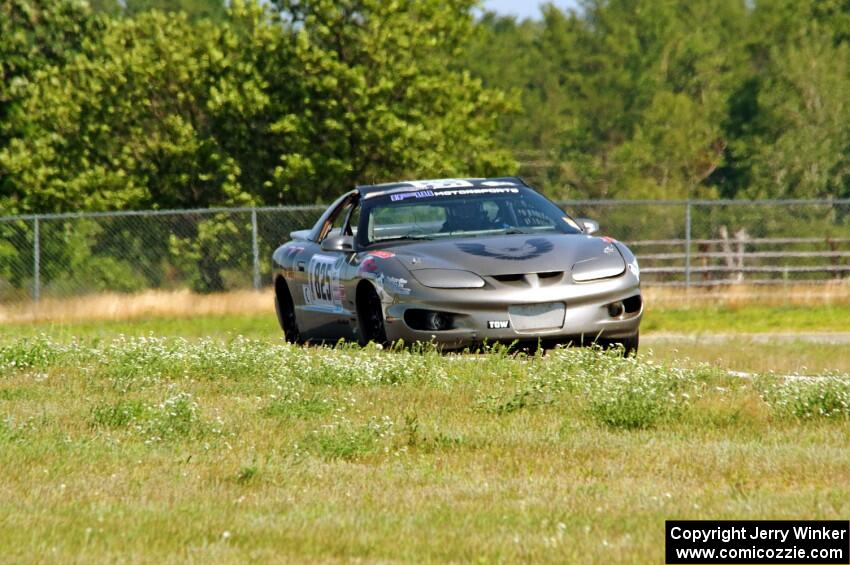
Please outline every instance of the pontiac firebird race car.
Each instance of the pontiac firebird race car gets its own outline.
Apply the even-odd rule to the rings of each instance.
[[[334,341],[343,338],[365,342],[434,342],[444,348],[474,347],[485,342],[568,344],[621,343],[628,354],[637,350],[643,309],[637,259],[624,244],[608,237],[593,236],[599,225],[592,220],[574,220],[519,178],[447,179],[360,186],[338,198],[309,230],[291,232],[292,240],[274,251],[277,316],[287,342]]]

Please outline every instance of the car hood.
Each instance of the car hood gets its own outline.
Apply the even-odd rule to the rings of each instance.
[[[610,240],[581,234],[524,234],[427,241],[395,246],[390,248],[409,271],[424,269],[458,269],[467,270],[483,276],[494,276],[558,271],[594,273],[602,272],[601,276],[613,276],[625,271],[625,263],[618,249]]]

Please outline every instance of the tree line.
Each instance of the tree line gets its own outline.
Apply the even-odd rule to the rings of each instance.
[[[544,5],[541,20],[523,20],[481,12],[473,0],[113,0],[0,0],[0,214],[324,202],[352,185],[407,178],[520,174],[555,198],[683,198],[850,197],[850,4],[843,0],[587,0],[572,12]]]

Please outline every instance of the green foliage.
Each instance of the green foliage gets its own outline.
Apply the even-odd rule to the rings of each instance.
[[[5,370],[36,369],[44,369],[52,365],[66,348],[53,343],[43,335],[38,337],[13,341],[5,344],[0,344],[0,369]]]
[[[127,429],[138,434],[148,443],[171,440],[203,432],[197,401],[189,393],[180,392],[171,395],[159,403],[146,403],[139,400],[120,400],[114,403],[99,403],[91,409],[90,423],[93,428],[114,429]]]
[[[493,151],[493,136],[500,114],[511,107],[503,94],[485,89],[465,71],[449,68],[445,62],[455,59],[473,28],[469,9],[474,2],[466,0],[448,3],[437,0],[388,2],[381,0],[314,0],[294,2],[283,0],[277,2],[283,22],[295,38],[294,60],[307,71],[301,75],[294,113],[291,108],[271,126],[281,134],[302,133],[292,139],[295,144],[276,171],[276,179],[303,201],[315,194],[316,187],[336,187],[420,175],[486,175],[512,171],[512,164],[503,151]]]
[[[383,446],[388,448],[386,444],[393,436],[393,422],[386,417],[382,419],[372,418],[367,423],[358,425],[346,420],[342,419],[319,430],[315,430],[306,436],[299,448],[310,454],[317,455],[330,460],[337,459],[354,460],[376,452]]]
[[[569,197],[661,198],[762,197],[825,197],[850,195],[848,172],[848,115],[843,99],[850,77],[847,52],[849,8],[845,1],[779,0],[750,3],[743,0],[669,1],[588,0],[579,12],[564,12],[546,5],[540,23],[485,15],[465,63],[490,87],[519,89],[523,102],[522,115],[510,119],[500,138],[521,161],[523,174],[555,195]]]
[[[667,367],[648,361],[639,362],[634,358],[624,358],[622,350],[601,351],[594,348],[582,349],[557,349],[542,359],[534,359],[537,363],[531,375],[507,398],[497,395],[487,397],[481,402],[484,408],[496,414],[506,414],[553,404],[558,405],[578,406],[599,423],[612,428],[625,429],[646,428],[679,415],[683,407],[687,405],[691,395],[698,392],[696,382],[701,372]]]
[[[251,201],[238,183],[239,166],[217,141],[217,108],[225,107],[235,95],[244,109],[239,118],[245,122],[264,100],[255,73],[234,63],[233,33],[207,22],[191,25],[185,18],[151,11],[133,19],[111,20],[98,42],[85,42],[81,52],[66,64],[42,67],[12,118],[15,128],[28,134],[12,139],[0,156],[0,166],[7,170],[23,204],[30,210],[102,209],[151,206],[196,207],[219,203],[242,203]]]
[[[130,262],[132,258],[117,258],[122,254],[95,254],[97,240],[102,236],[103,226],[96,222],[88,220],[76,220],[72,222],[53,225],[54,230],[47,232],[51,237],[44,237],[44,253],[57,259],[45,267],[43,275],[47,281],[51,279],[61,281],[63,287],[72,292],[76,289],[85,289],[90,292],[108,291],[129,292],[141,290],[145,285],[145,281],[139,278]],[[49,283],[46,291],[51,291]]]
[[[745,2],[735,0],[708,2],[643,2],[594,0],[586,3],[582,14],[562,12],[551,5],[544,8],[542,22],[535,25],[488,17],[481,23],[490,32],[477,41],[479,58],[492,42],[507,50],[517,50],[520,64],[501,69],[485,67],[474,59],[468,62],[491,86],[519,85],[523,94],[523,117],[513,120],[512,140],[525,157],[522,171],[558,196],[625,197],[693,197],[713,195],[705,182],[723,160],[726,143],[722,130],[728,95],[745,68],[740,41],[747,20]]]
[[[18,21],[37,4],[36,0],[3,0],[0,4],[0,27],[13,38],[0,43],[3,74],[22,75],[22,79],[2,82],[15,87],[14,94],[0,92],[2,131],[8,132],[0,148],[0,211],[13,212],[192,207],[327,200],[356,183],[422,175],[486,175],[512,172],[514,166],[506,151],[497,149],[493,137],[501,113],[513,107],[504,93],[483,88],[479,80],[449,65],[472,32],[471,2],[308,2],[268,4],[234,1],[224,13],[221,2],[196,0],[177,3],[137,0],[118,7],[100,1],[97,14],[70,0],[61,0],[25,35]],[[210,273],[198,288],[221,289],[220,273]],[[56,43],[58,56],[31,57],[50,41]],[[30,62],[21,71],[15,61],[26,57]]]
[[[302,399],[300,396],[279,398],[274,400],[265,408],[264,413],[269,416],[283,419],[294,418],[310,418],[325,415],[331,412],[334,405],[327,399],[314,395]]]
[[[850,383],[843,377],[824,376],[815,378],[793,378],[784,382],[775,383],[767,383],[763,386],[762,397],[771,407],[778,416],[802,419],[811,419],[826,418],[846,420],[850,420]]]
[[[127,427],[132,423],[144,417],[147,408],[143,402],[136,400],[121,400],[115,403],[102,403],[93,407],[91,414],[91,423],[93,427],[114,429]]]
[[[31,132],[18,119],[23,105],[32,95],[32,85],[42,79],[42,70],[53,66],[60,67],[68,63],[82,50],[85,43],[99,36],[103,26],[102,21],[89,13],[81,3],[68,0],[0,0],[0,155],[12,141],[29,136]],[[23,213],[32,209],[26,204],[36,187],[21,186],[0,156],[0,212],[7,214]]]
[[[157,10],[169,12],[184,12],[192,19],[204,19],[223,20],[226,16],[226,5],[224,0],[124,0],[125,13],[132,16],[146,11]]]
[[[125,0],[0,0],[0,211],[6,213],[310,202],[325,201],[354,184],[426,176],[511,174],[517,170],[556,197],[822,197],[850,195],[850,115],[843,97],[850,87],[850,7],[840,0],[709,1],[587,0],[577,12],[544,5],[540,21],[521,21],[488,13],[474,20],[474,0],[273,0]],[[216,244],[217,230],[233,231],[232,226],[199,227],[198,233],[178,234],[170,249],[189,262],[228,254],[227,244]],[[202,267],[196,289],[226,289],[229,274]],[[93,266],[98,279],[109,280],[121,265]],[[0,247],[0,263],[19,260]]]
[[[758,134],[742,138],[734,148],[750,165],[750,185],[746,192],[752,197],[799,197],[808,198],[850,195],[850,155],[847,150],[850,145],[850,113],[845,94],[850,88],[850,47],[845,43],[836,44],[821,26],[813,25],[810,32],[800,39],[784,47],[771,49],[770,73],[763,82],[757,100],[760,110],[756,125]]]
[[[683,391],[690,383],[675,371],[665,370],[653,371],[624,371],[622,375],[613,376],[603,381],[594,382],[589,388],[588,410],[595,420],[612,428],[629,429],[646,428],[678,414],[689,397],[688,393]]]
[[[102,12],[112,17],[123,16],[131,17],[147,11],[157,10],[165,12],[180,13],[185,13],[191,20],[210,19],[217,21],[223,21],[227,15],[227,8],[224,0],[87,0],[93,11]]]
[[[238,271],[244,274],[250,272],[250,265],[246,262],[249,258],[245,252],[245,242],[250,240],[250,224],[246,222],[236,222],[228,214],[219,214],[197,221],[193,230],[182,236],[172,233],[168,237],[170,254],[178,267],[190,281],[193,289],[200,292],[224,291],[227,287],[221,268],[222,264],[235,265],[241,267]],[[243,287],[248,285],[248,281],[241,281]]]
[[[242,466],[236,476],[237,483],[244,485],[249,483],[256,477],[259,472],[259,469],[256,465]]]

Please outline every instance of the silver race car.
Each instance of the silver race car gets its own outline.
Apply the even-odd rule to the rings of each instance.
[[[517,177],[481,179],[445,179],[362,186],[343,195],[327,209],[312,229],[292,232],[292,240],[274,251],[276,304],[278,319],[288,342],[335,341],[342,338],[366,342],[433,342],[444,348],[475,347],[486,342],[564,344],[621,343],[628,354],[637,351],[643,305],[640,290],[638,260],[624,244],[608,237],[596,237],[597,222],[572,218]]]

